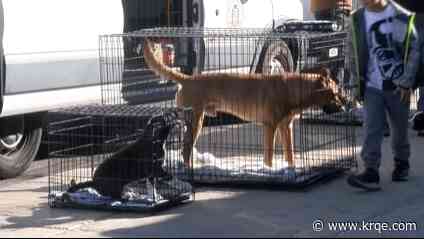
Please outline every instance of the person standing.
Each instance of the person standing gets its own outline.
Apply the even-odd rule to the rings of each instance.
[[[384,132],[384,123],[386,119],[386,110],[392,130],[392,147],[395,165],[392,175],[392,181],[403,181],[407,180],[409,173],[410,146],[408,136],[408,121],[412,88],[415,83],[415,75],[417,71],[420,54],[418,50],[419,46],[419,37],[414,26],[415,15],[390,0],[361,0],[363,6],[351,14],[351,27],[352,41],[350,52],[353,56],[352,67],[353,76],[350,78],[355,80],[358,89],[356,97],[364,106],[364,140],[361,153],[361,157],[364,163],[365,169],[358,174],[349,176],[347,181],[350,186],[372,191],[381,189],[380,184],[379,170],[381,162],[381,149]]]
[[[418,71],[419,73],[417,77],[417,83],[416,85],[418,89],[418,95],[419,97],[417,103],[417,112],[412,119],[416,119],[417,114],[424,114],[424,69],[422,69],[424,65],[424,5],[422,1],[414,0],[394,0],[399,4],[407,9],[416,13],[416,25],[419,36],[420,34],[421,44],[420,43],[421,61],[420,68]],[[424,131],[418,129],[418,136],[424,137]],[[413,123],[416,124],[416,122]]]
[[[421,130],[424,126],[420,120],[417,119],[421,118],[422,120],[424,113],[424,9],[420,9],[422,10],[419,14],[418,12],[417,23],[417,27],[419,34],[421,37],[421,46],[420,44],[421,60],[420,69],[418,70],[418,74],[416,86],[418,88],[418,92],[417,111],[413,118],[414,124],[418,133],[416,134],[420,137],[424,137],[424,130]]]
[[[314,15],[316,20],[328,20],[337,22],[341,29],[345,29],[347,27],[348,23],[349,16],[352,10],[352,0],[310,0],[310,10]]]

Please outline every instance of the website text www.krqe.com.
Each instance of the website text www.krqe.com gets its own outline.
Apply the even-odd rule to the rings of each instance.
[[[313,232],[320,232],[324,231],[333,232],[375,232],[379,233],[388,232],[413,232],[418,230],[418,225],[416,222],[408,221],[396,221],[392,222],[374,221],[341,221],[335,222],[320,220],[315,220],[312,225]]]

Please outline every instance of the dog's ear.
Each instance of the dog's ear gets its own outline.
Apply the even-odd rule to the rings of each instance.
[[[337,77],[334,77],[331,72],[328,68],[321,68],[319,73],[323,82],[326,82],[326,85],[330,85],[335,83],[338,84],[339,84]]]
[[[147,47],[152,48],[153,47],[153,43],[152,39],[148,38],[145,38],[144,41],[144,47]]]
[[[323,77],[328,79],[331,78],[331,71],[327,68],[320,68],[318,73],[323,76]]]
[[[144,45],[144,47],[150,50],[155,58],[159,61],[162,61],[163,59],[163,54],[161,45],[156,39],[150,38],[145,38]]]

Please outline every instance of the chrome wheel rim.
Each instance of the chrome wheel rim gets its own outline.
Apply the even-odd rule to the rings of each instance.
[[[286,72],[286,71],[280,59],[278,59],[282,57],[280,54],[280,56],[276,56],[271,60],[270,65],[270,73],[273,74],[280,74]]]
[[[19,146],[23,139],[24,138],[22,133],[18,133],[10,135],[0,138],[0,153],[4,155],[7,155],[14,152]]]

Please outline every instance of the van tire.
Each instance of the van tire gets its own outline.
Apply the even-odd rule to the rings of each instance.
[[[4,147],[2,142],[0,158],[0,179],[4,179],[11,178],[15,177],[21,174],[29,167],[36,156],[41,142],[42,136],[42,128],[37,128],[29,130],[25,130],[20,141],[15,150],[7,152]]]

